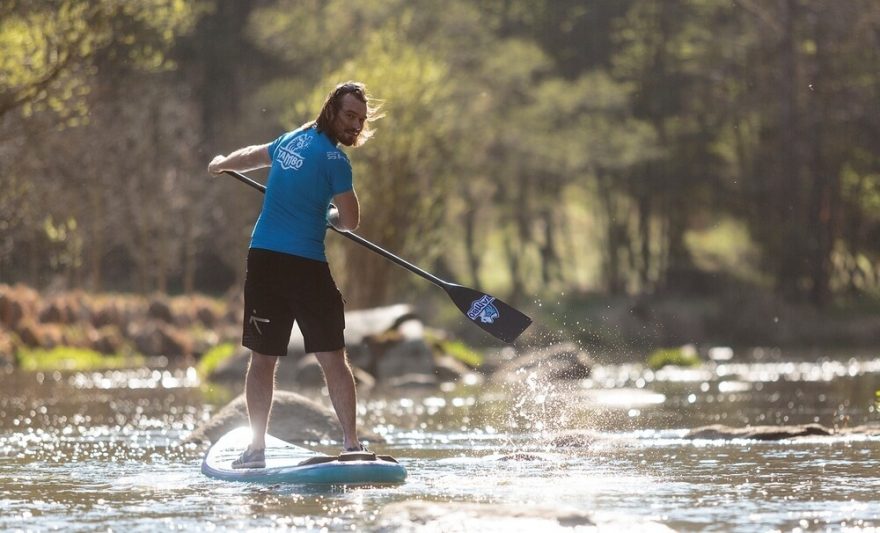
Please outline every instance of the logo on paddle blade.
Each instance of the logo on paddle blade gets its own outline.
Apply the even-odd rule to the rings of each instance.
[[[478,319],[483,323],[491,324],[501,316],[498,310],[493,304],[495,298],[488,295],[485,295],[477,300],[473,301],[467,315],[470,319],[475,321]]]

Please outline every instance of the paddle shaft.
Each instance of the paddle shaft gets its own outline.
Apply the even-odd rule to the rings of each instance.
[[[448,291],[452,284],[441,279],[384,249],[377,245],[350,231],[340,230],[328,224],[329,228],[343,236],[361,245],[382,256],[400,266],[416,274]],[[254,188],[265,194],[266,186],[238,172],[226,169],[225,173]]]

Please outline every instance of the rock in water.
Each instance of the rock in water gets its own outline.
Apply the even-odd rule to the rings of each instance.
[[[327,440],[341,441],[342,433],[338,420],[332,410],[317,402],[294,392],[275,390],[270,420],[269,433],[276,437],[289,442],[297,442]],[[229,403],[208,421],[196,429],[185,441],[189,442],[214,442],[229,431],[235,428],[248,425],[245,397],[243,393]],[[384,442],[382,437],[359,428],[359,437],[371,443]]]
[[[832,435],[832,431],[818,424],[809,424],[794,426],[749,426],[742,428],[734,428],[722,425],[711,425],[693,429],[685,435],[685,439],[703,439],[718,440],[745,439],[769,441],[808,436],[827,436]]]

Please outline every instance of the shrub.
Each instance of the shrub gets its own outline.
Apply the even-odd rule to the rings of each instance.
[[[91,349],[62,346],[58,346],[50,349],[36,348],[32,349],[24,348],[19,350],[16,355],[18,367],[24,370],[35,371],[64,370],[90,370],[133,367],[141,365],[145,362],[140,357],[128,357],[121,355],[104,355]]]
[[[439,344],[443,352],[449,355],[472,368],[477,368],[482,364],[484,359],[482,354],[472,349],[462,342],[456,341],[442,340]]]
[[[651,353],[647,359],[646,363],[649,368],[653,370],[658,370],[663,367],[668,365],[686,367],[694,367],[698,366],[702,363],[696,351],[693,347],[688,345],[683,347],[659,349]]]
[[[197,366],[197,372],[203,379],[208,377],[221,363],[230,357],[235,353],[236,347],[234,343],[221,343],[208,350],[200,359]]]

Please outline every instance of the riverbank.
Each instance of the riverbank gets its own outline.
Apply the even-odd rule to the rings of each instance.
[[[745,284],[721,283],[696,293],[659,292],[655,294],[612,296],[590,293],[568,293],[551,300],[540,301],[535,324],[523,341],[538,343],[559,339],[574,341],[600,358],[612,353],[612,360],[623,361],[642,360],[655,350],[691,344],[706,349],[716,346],[743,348],[760,347],[802,352],[826,349],[875,348],[880,338],[880,301],[869,298],[836,303],[823,310],[806,303],[791,302],[763,289]]]
[[[86,361],[93,360],[98,365],[121,357],[130,359],[160,357],[183,362],[199,358],[213,347],[236,337],[240,325],[236,309],[240,307],[229,301],[200,295],[172,297],[158,294],[148,296],[111,293],[92,294],[79,290],[62,292],[42,293],[23,285],[0,285],[0,363],[10,366],[22,366],[25,362],[66,349],[70,358]]]
[[[880,333],[880,305],[871,301],[855,302],[821,311],[808,305],[790,303],[765,291],[741,286],[721,288],[706,295],[663,294],[614,297],[589,293],[564,294],[554,299],[537,300],[521,309],[532,315],[535,324],[516,342],[521,353],[561,342],[572,342],[603,362],[643,361],[658,349],[694,345],[704,352],[716,346],[810,349],[876,346]],[[49,361],[58,349],[66,349],[68,356],[94,362],[98,366],[123,357],[137,365],[138,358],[165,357],[171,362],[184,364],[202,359],[211,349],[223,345],[239,345],[241,298],[237,293],[221,298],[202,295],[181,296],[110,293],[94,294],[79,290],[47,293],[22,285],[0,285],[0,366],[21,367],[25,361],[42,357]],[[499,349],[482,331],[467,324],[441,294],[433,294],[413,308],[427,326],[480,352],[493,352]]]

